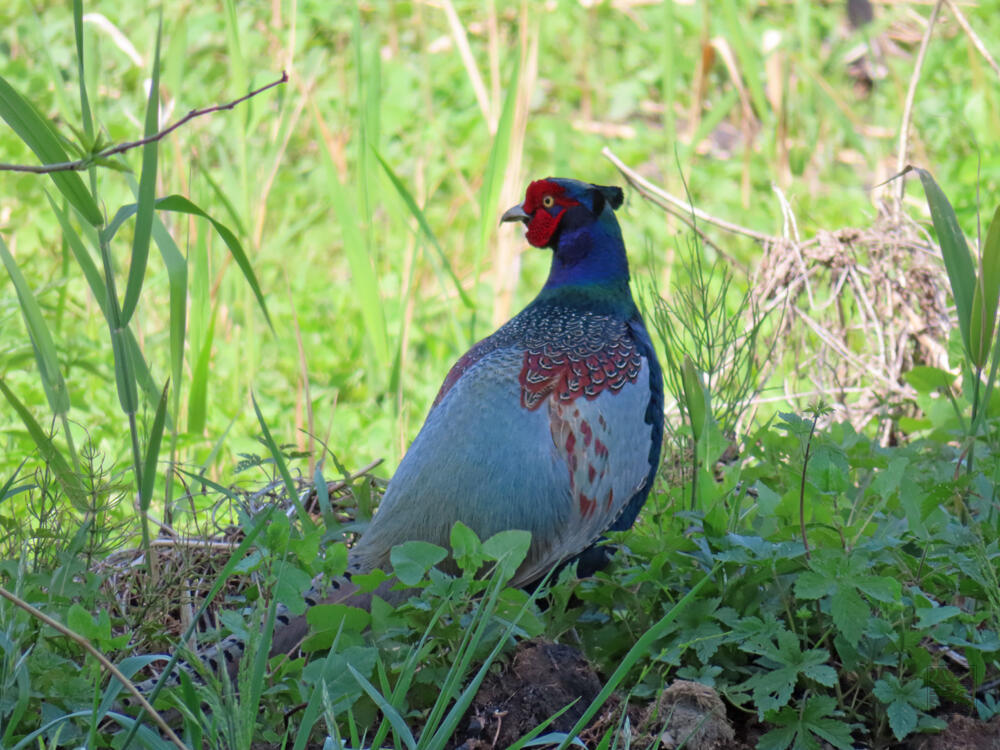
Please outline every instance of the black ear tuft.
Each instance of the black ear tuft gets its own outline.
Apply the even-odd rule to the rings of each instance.
[[[611,206],[614,211],[620,208],[624,200],[624,194],[621,188],[614,186],[595,186],[600,193]]]

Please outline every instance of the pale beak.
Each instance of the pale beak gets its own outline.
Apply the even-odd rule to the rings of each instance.
[[[515,205],[509,209],[501,216],[500,223],[515,221],[520,221],[526,223],[530,222],[530,217],[523,209],[521,205]]]

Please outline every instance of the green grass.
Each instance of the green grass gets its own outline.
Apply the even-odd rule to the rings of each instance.
[[[0,170],[0,415],[0,545],[13,558],[22,541],[44,564],[74,567],[62,545],[88,517],[132,521],[131,497],[185,529],[192,525],[170,465],[223,484],[247,479],[235,469],[244,454],[272,455],[288,444],[323,455],[310,432],[350,470],[384,456],[380,474],[391,476],[454,359],[535,295],[549,260],[496,220],[532,179],[553,174],[622,185],[623,179],[600,153],[605,146],[653,181],[712,215],[767,233],[780,234],[783,217],[772,183],[787,195],[803,237],[846,226],[868,226],[876,212],[874,186],[892,175],[903,106],[925,6],[879,5],[877,22],[863,32],[848,32],[841,3],[662,3],[619,9],[610,3],[496,4],[495,19],[477,2],[457,2],[460,35],[437,5],[384,2],[166,6],[157,58],[159,14],[105,2],[73,8],[9,1],[0,10],[0,104],[25,116],[24,126],[0,124],[0,162],[35,165],[41,157],[59,161],[148,134],[192,110],[232,101],[288,72],[291,80],[233,108],[193,120],[154,146],[127,151],[114,166],[51,177]],[[701,614],[730,633],[753,627],[752,617],[780,616],[799,642],[757,640],[749,653],[731,636],[719,635],[719,657],[738,670],[833,647],[844,664],[859,656],[833,642],[847,621],[837,607],[865,596],[875,619],[901,631],[886,651],[907,666],[883,677],[874,695],[892,710],[882,715],[871,697],[837,695],[842,716],[880,715],[870,730],[881,740],[906,727],[904,702],[924,716],[913,679],[925,665],[903,632],[972,570],[983,602],[940,641],[954,647],[978,618],[995,629],[997,603],[982,592],[995,577],[995,513],[985,503],[995,455],[989,445],[975,449],[983,473],[961,480],[976,488],[974,539],[959,539],[968,512],[942,488],[950,462],[973,459],[946,446],[972,434],[943,412],[934,388],[919,389],[919,413],[907,430],[931,441],[932,467],[912,481],[946,510],[912,507],[897,486],[869,490],[874,476],[894,465],[869,439],[839,428],[818,435],[819,455],[801,467],[801,423],[785,417],[786,436],[754,424],[749,476],[765,488],[751,508],[732,507],[703,464],[698,513],[707,542],[688,542],[672,512],[690,507],[691,485],[657,495],[634,537],[636,594],[611,582],[581,585],[585,600],[612,613],[627,605],[640,621],[659,622],[656,599],[678,600],[695,575],[663,570],[717,554],[728,561]],[[976,238],[978,195],[987,222],[1000,189],[1000,88],[992,71],[950,20],[931,42],[915,102],[910,161],[929,170],[950,199],[965,235]],[[865,559],[887,578],[935,559],[942,568],[932,592],[827,591],[790,582],[813,565],[793,549],[808,473],[816,504],[837,511],[814,522],[866,538]],[[631,191],[620,215],[636,278],[654,279],[662,293],[689,282],[690,267],[680,263],[689,231]],[[807,733],[834,719],[821,669],[797,715],[775,691],[729,672],[718,678],[732,702],[751,701],[779,729],[812,717]],[[843,57],[849,47],[888,30],[910,34],[868,96],[860,96]],[[715,678],[709,654],[683,629],[632,690],[647,690],[668,665]],[[626,652],[621,635],[597,625],[581,634],[591,656],[611,665]],[[867,537],[891,533],[902,518],[917,523],[923,558],[907,547],[888,554]],[[695,74],[707,42],[720,37],[733,49],[739,81],[717,56],[698,94]],[[755,599],[750,587],[726,586],[723,577],[768,567],[779,586]],[[711,232],[726,253],[753,269],[762,250],[747,238]],[[983,7],[966,9],[974,28],[996,54],[1000,16]],[[919,181],[911,178],[905,209],[932,226]],[[76,487],[73,468],[95,463],[105,484]],[[743,553],[725,531],[753,536],[777,547]],[[97,228],[130,203],[137,208],[112,237]],[[68,549],[108,550],[82,533]],[[975,649],[985,674],[996,670],[988,649]],[[756,116],[747,144],[743,94]],[[66,512],[45,505],[62,494],[74,501]],[[108,330],[116,315],[130,322],[128,334]],[[822,531],[820,545],[833,558],[837,540]],[[467,38],[476,74],[458,50]],[[735,276],[733,310],[746,279]],[[33,116],[55,123],[58,141]],[[734,488],[740,471],[731,469],[723,486]],[[159,98],[149,96],[149,79],[160,81]],[[154,212],[152,198],[175,197]],[[879,456],[867,464],[859,444]],[[31,528],[56,529],[43,540]]]

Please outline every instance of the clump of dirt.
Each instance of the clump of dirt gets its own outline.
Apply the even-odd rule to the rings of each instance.
[[[659,736],[659,747],[670,750],[683,747],[704,750],[736,750],[745,746],[736,741],[735,732],[727,717],[725,707],[717,692],[710,687],[699,683],[682,680],[676,680],[660,694],[656,702],[649,705],[642,712],[638,726],[639,732],[645,736],[636,743],[641,747],[655,742]]]
[[[1000,750],[1000,717],[995,717],[986,723],[970,717],[954,713],[948,720],[948,725],[940,734],[916,736],[905,744],[906,750]]]
[[[496,747],[507,747],[569,704],[574,704],[547,728],[545,732],[569,732],[601,689],[602,684],[596,673],[579,651],[574,648],[534,638],[519,644],[513,656],[499,674],[488,674],[469,709],[467,728],[460,733],[455,743],[462,750],[483,750]]]
[[[538,639],[520,643],[513,656],[498,673],[490,674],[484,681],[467,715],[467,725],[454,739],[456,750],[490,750],[509,746],[569,704],[574,704],[546,728],[545,732],[569,732],[602,688],[601,680],[580,652],[575,648]],[[684,747],[694,750],[744,750],[747,746],[737,740],[720,696],[712,688],[693,682],[677,680],[664,689],[657,701],[642,709],[628,707],[632,746],[644,747],[655,743],[666,750]],[[618,697],[612,697],[579,736],[589,746],[596,746],[609,729],[621,725],[622,704]]]

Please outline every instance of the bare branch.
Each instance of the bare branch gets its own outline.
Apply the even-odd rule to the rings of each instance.
[[[693,216],[697,219],[713,224],[729,232],[745,235],[763,243],[778,243],[779,238],[717,218],[668,193],[645,179],[622,162],[609,148],[605,146],[602,150],[602,155],[614,164],[630,184],[636,188],[643,196],[651,199],[658,198],[655,202],[670,211],[668,204],[673,206],[682,211],[688,216]],[[680,216],[679,212],[671,210],[675,215]]]
[[[38,174],[45,174],[66,171],[81,171],[90,167],[99,159],[110,157],[161,139],[186,123],[200,116],[223,110],[230,110],[239,104],[273,87],[288,82],[287,73],[283,71],[281,78],[228,103],[191,111],[185,116],[158,133],[142,139],[113,146],[80,160],[36,166],[0,163],[0,171],[24,172]]]

